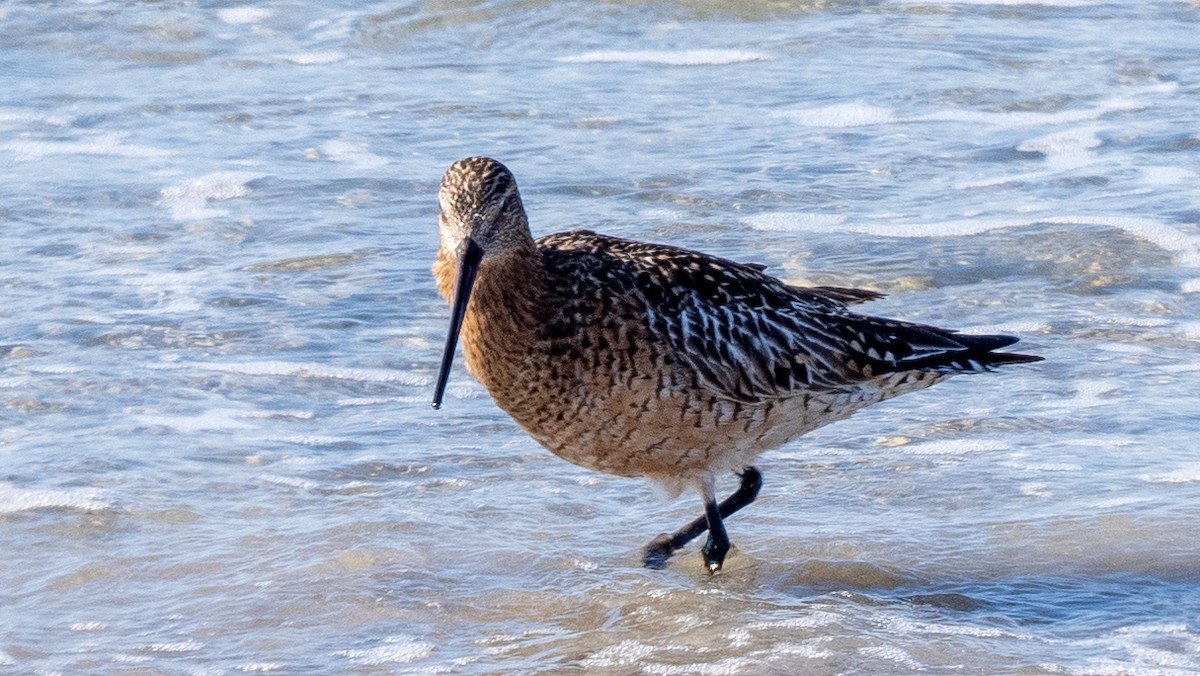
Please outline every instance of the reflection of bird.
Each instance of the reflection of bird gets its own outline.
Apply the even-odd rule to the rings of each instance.
[[[953,374],[1040,360],[1037,356],[993,352],[1018,340],[1004,335],[963,335],[950,330],[852,313],[846,305],[880,297],[877,293],[856,289],[790,286],[755,267],[679,248],[614,238],[580,230],[533,239],[513,174],[496,160],[476,157],[458,161],[447,170],[440,187],[440,246],[433,269],[441,294],[451,303],[452,317],[433,405],[439,408],[460,332],[469,371],[524,430],[558,456],[584,467],[623,476],[643,476],[677,490],[694,487],[703,498],[706,514],[673,535],[656,538],[645,550],[645,564],[658,568],[677,549],[708,529],[710,534],[702,551],[708,571],[719,570],[730,545],[722,519],[755,500],[762,476],[751,466],[758,454],[885,399],[932,385]],[[719,505],[714,496],[716,476],[729,471],[741,474],[741,487]]]

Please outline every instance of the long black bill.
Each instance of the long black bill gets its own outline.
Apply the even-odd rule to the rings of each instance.
[[[457,342],[462,324],[468,305],[471,289],[484,251],[472,239],[468,239],[464,249],[458,258],[458,273],[452,304],[451,321],[442,359],[432,404],[434,409],[440,409],[456,349]]]

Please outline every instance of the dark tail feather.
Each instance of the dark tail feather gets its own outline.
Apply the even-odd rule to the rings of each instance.
[[[1040,356],[1015,353],[1000,353],[993,352],[983,355],[981,361],[986,366],[995,366],[1007,364],[1031,363],[1045,360]]]
[[[1014,336],[996,334],[988,335],[977,335],[954,333],[953,338],[963,344],[968,350],[967,358],[975,360],[985,366],[996,366],[1004,364],[1028,363],[1042,361],[1043,357],[1016,353],[1000,353],[995,350],[1017,343],[1020,339]]]
[[[1019,338],[1013,336],[996,334],[988,335],[963,334],[949,331],[937,331],[942,339],[950,342],[953,346],[945,345],[942,350],[929,354],[909,357],[892,366],[897,370],[915,370],[928,369],[947,372],[987,371],[1001,365],[1027,363],[1042,361],[1044,357],[1018,353],[996,352],[995,350],[1017,343]]]

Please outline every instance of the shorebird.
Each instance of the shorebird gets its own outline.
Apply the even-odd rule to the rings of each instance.
[[[468,370],[522,429],[557,456],[586,468],[621,476],[649,478],[675,493],[692,488],[702,497],[705,514],[673,534],[659,535],[643,551],[644,566],[661,568],[675,551],[708,530],[701,554],[710,574],[720,569],[731,546],[723,520],[755,500],[763,479],[753,464],[759,454],[883,400],[930,386],[957,373],[986,371],[1000,365],[1040,361],[1038,356],[994,351],[1018,341],[1007,335],[970,335],[936,327],[855,313],[847,306],[882,296],[862,289],[792,286],[764,272],[764,266],[740,263],[687,249],[624,239],[578,230],[533,239],[514,175],[494,158],[472,157],[455,162],[444,174],[439,191],[440,246],[432,269],[439,291],[451,307],[450,326],[435,388],[433,408],[440,408],[460,335]],[[714,482],[727,471],[741,476],[739,489],[718,504]]]

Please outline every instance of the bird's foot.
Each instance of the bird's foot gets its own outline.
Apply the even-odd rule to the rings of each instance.
[[[731,515],[754,501],[762,485],[762,474],[752,466],[746,466],[741,473],[741,483],[738,489],[718,505],[710,500],[706,504],[705,515],[694,520],[674,534],[662,534],[650,542],[643,550],[643,566],[650,569],[664,569],[672,554],[706,531],[710,531],[710,535],[702,550],[705,568],[711,574],[721,569],[730,547],[729,541],[722,519]]]
[[[728,538],[723,538],[716,543],[710,535],[702,549],[702,555],[704,560],[705,568],[711,576],[721,569],[727,554],[731,546]]]
[[[651,542],[647,544],[643,551],[643,566],[649,569],[660,570],[665,568],[668,561],[676,549],[672,536],[665,533],[654,538]]]

